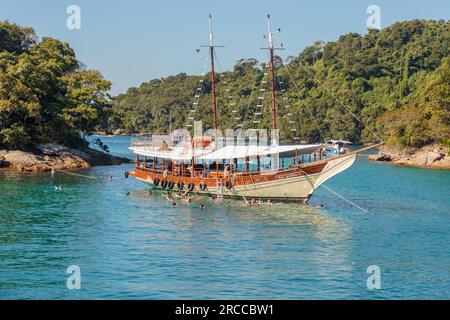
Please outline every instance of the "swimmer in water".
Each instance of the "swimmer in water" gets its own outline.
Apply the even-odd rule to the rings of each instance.
[[[150,191],[149,189],[148,194],[149,195],[151,196],[153,194],[151,189]]]
[[[172,207],[176,207],[177,206],[176,202],[173,202],[172,205]]]
[[[168,193],[166,196],[166,199],[170,201],[174,201],[174,198],[172,194]]]
[[[272,203],[271,199],[268,199],[267,201],[267,205],[271,206],[272,204]]]
[[[204,204],[201,204],[200,207],[201,211],[202,210],[205,208]]]
[[[126,192],[125,196],[128,198],[130,196],[130,192]]]
[[[112,181],[113,177],[111,176],[109,176],[108,179],[110,181]]]
[[[186,203],[190,203],[191,202],[191,198],[190,197],[185,195],[182,199],[182,201]]]

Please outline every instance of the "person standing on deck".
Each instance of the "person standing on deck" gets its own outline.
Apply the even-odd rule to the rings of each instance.
[[[223,175],[224,181],[228,181],[230,173],[230,169],[229,165],[227,165],[223,173]]]

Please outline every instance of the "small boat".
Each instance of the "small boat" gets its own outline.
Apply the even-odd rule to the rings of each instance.
[[[274,46],[272,37],[276,33],[271,30],[270,16],[268,16],[268,31],[269,45],[267,49],[270,55],[268,72],[263,74],[269,77],[271,105],[271,117],[272,129],[269,141],[247,137],[240,139],[236,136],[220,140],[222,132],[218,129],[215,90],[214,49],[219,46],[214,45],[210,15],[209,24],[209,44],[211,68],[211,89],[213,118],[212,134],[208,135],[202,133],[191,138],[190,133],[195,131],[192,124],[188,124],[186,130],[177,130],[171,135],[155,135],[133,139],[130,149],[136,154],[135,169],[128,174],[156,188],[175,191],[190,192],[224,198],[266,199],[282,201],[301,201],[306,202],[321,184],[352,166],[358,154],[378,146],[379,144],[353,151],[347,149],[348,141],[331,140],[325,143],[282,145],[274,132],[277,132],[277,106],[275,90],[275,74],[274,51],[283,48]],[[261,88],[257,107],[262,107],[266,90]],[[196,93],[193,106],[197,105],[200,94]],[[243,124],[237,124],[238,132],[242,133]],[[196,114],[196,109],[191,109],[190,114]],[[327,148],[331,148],[332,152],[326,152]],[[258,124],[259,119],[252,122]],[[232,95],[227,98],[232,101]],[[256,117],[262,112],[256,112]]]
[[[345,140],[328,140],[322,150],[327,154],[340,155],[342,155],[350,152],[351,151],[349,147],[349,145],[353,143],[352,142]]]

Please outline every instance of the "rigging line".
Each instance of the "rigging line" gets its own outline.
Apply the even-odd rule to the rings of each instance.
[[[325,142],[325,138],[323,133],[318,124],[317,121],[309,107],[308,107],[306,103],[304,105],[308,111],[316,126],[321,136],[323,141]],[[286,65],[284,67],[288,74],[290,78],[298,92],[301,97],[301,92],[297,84],[293,78]]]
[[[202,67],[203,68],[204,68],[204,64],[208,61],[208,54],[205,54],[200,61],[195,70],[195,72]]]
[[[217,55],[215,50],[213,50],[214,59],[217,67],[217,71],[216,75],[218,76],[219,82],[220,84],[220,78],[222,75],[223,74],[221,62]],[[220,108],[219,107],[219,103],[220,99],[217,99],[216,106],[216,112],[218,120],[218,126],[217,124],[218,130],[221,126],[223,129],[223,119]]]
[[[350,110],[345,106],[343,102],[336,97],[336,96],[322,81],[316,77],[310,72],[308,70],[305,65],[303,65],[299,60],[299,66],[303,68],[313,79],[320,83],[323,87],[338,103],[348,112],[359,122],[364,126],[364,128],[368,130],[373,136],[379,140],[379,141],[384,143],[384,141],[375,133],[358,117]],[[292,54],[293,53],[289,51],[289,53],[291,53]]]
[[[254,95],[254,92],[256,87],[256,83],[259,76],[259,69],[260,68],[256,67],[256,74],[250,93],[244,106],[244,116],[242,120],[242,125],[244,125],[246,119],[249,112],[250,112],[249,107],[252,100],[252,95]],[[261,82],[264,78],[264,68],[262,68],[262,77]],[[258,59],[261,59],[262,53],[260,52]],[[256,61],[259,63],[259,60]],[[241,128],[244,129],[244,127]]]
[[[280,74],[275,72],[275,77],[274,82],[279,84],[278,85],[279,88],[278,93],[279,97],[281,97],[281,99],[277,99],[282,101],[277,103],[279,104],[278,105],[276,109],[277,110],[280,116],[280,118],[278,115],[276,119],[277,121],[277,128],[280,128],[279,123],[281,116],[280,111],[280,109],[284,111],[285,107],[284,109],[285,104],[283,102],[284,95],[285,96],[283,92],[282,81]],[[283,141],[281,129],[279,132],[279,135],[280,143],[282,139]]]
[[[369,212],[369,211],[359,206],[353,202],[340,195],[336,192],[330,188],[326,186],[323,184],[319,185],[324,188],[328,191],[330,192],[341,199],[354,206],[364,212]]]
[[[196,103],[196,105],[193,105],[193,110],[195,110],[195,112],[193,116],[195,122],[196,117],[198,120],[197,111],[198,107],[200,103],[201,96],[203,95],[204,91],[204,81],[206,76],[206,72],[208,57],[206,54],[203,60],[202,59],[203,67],[203,71],[200,77],[198,78],[202,81],[199,81],[199,85],[197,87],[197,92],[200,87],[200,91],[195,93],[196,94],[198,95],[198,99],[194,97],[194,103]]]
[[[91,179],[93,180],[97,180],[97,178],[96,177],[84,175],[70,172],[67,172],[62,170],[56,169],[52,169],[55,171],[67,174],[69,175],[78,176]]]
[[[318,186],[321,187],[322,187],[336,196],[348,203],[354,206],[364,212],[369,212],[369,211],[359,206],[353,202],[340,195],[335,191],[328,187],[323,183]],[[310,183],[313,188],[315,189],[314,187],[314,183],[311,181],[309,177],[310,175],[303,170],[303,169],[299,167],[299,168],[304,174]],[[333,167],[329,169],[330,171]]]
[[[266,120],[264,119],[265,115],[266,101],[266,96],[269,91],[268,89],[269,75],[267,64],[264,64],[264,69],[262,70],[263,74],[263,76],[261,80],[261,84],[259,87],[259,93],[258,93],[256,109],[260,114],[257,115],[255,111],[254,118],[253,116],[254,121],[258,121],[260,121],[256,123],[254,122],[254,125],[258,124],[258,129],[262,127],[260,126],[266,124]],[[260,99],[261,96],[264,99]],[[263,91],[261,93],[261,90],[265,90]],[[259,110],[257,109],[260,108]]]
[[[257,77],[258,79],[259,73],[258,75],[258,70],[256,70],[256,76],[254,80],[253,85],[250,90],[250,93],[244,104],[244,115],[242,119],[242,129],[244,129],[244,124],[247,118],[248,113],[250,112],[249,108],[251,104],[252,99],[252,95],[254,95],[254,91],[256,87]]]
[[[289,101],[290,101],[288,92],[287,91],[287,85],[286,85],[283,77],[278,73],[276,76],[277,81],[279,84],[279,94],[280,92],[282,102],[278,105],[281,107],[282,106],[283,108],[278,108],[278,110],[281,109],[281,112],[285,115],[283,115],[287,120],[286,126],[289,128],[297,130],[294,128],[290,128],[292,127],[290,122],[292,121],[290,113],[292,113],[292,111],[290,107],[288,111],[286,108],[290,105]],[[285,136],[290,137],[291,141],[292,139],[292,130]],[[281,131],[280,133],[280,140],[281,138]]]
[[[255,73],[256,73],[254,79],[253,84],[250,89],[249,96],[245,99],[243,99],[245,103],[244,104],[244,111],[241,123],[242,125],[241,129],[244,130],[244,126],[246,121],[247,121],[247,118],[253,118],[248,114],[256,112],[251,110],[255,110],[252,103],[252,96],[254,95],[256,87],[257,87],[257,81],[259,77],[259,71],[260,71],[259,67],[260,61],[264,61],[261,50],[259,50],[259,54],[256,60]],[[264,78],[264,70],[262,67],[262,77],[261,82]],[[249,129],[253,131],[253,125],[249,125]],[[258,101],[258,95],[255,100]],[[258,94],[259,96],[259,92],[258,90]]]

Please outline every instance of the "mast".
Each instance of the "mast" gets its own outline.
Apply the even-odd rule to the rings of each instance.
[[[209,18],[209,47],[210,51],[211,73],[211,80],[212,88],[211,92],[212,98],[213,120],[213,127],[214,133],[216,133],[217,127],[217,118],[216,107],[215,86],[215,78],[214,57],[214,46],[213,42],[212,21],[212,16],[210,13]]]
[[[224,47],[222,46],[218,46],[214,45],[213,33],[212,26],[212,16],[213,15],[209,14],[209,44],[206,46],[201,46],[204,47],[208,47],[210,51],[210,55],[211,69],[210,73],[211,75],[211,86],[212,84],[211,91],[212,100],[213,122],[213,128],[215,140],[215,141],[217,145],[217,109],[215,91],[215,75],[214,52],[214,48],[219,47]]]
[[[276,105],[275,84],[275,80],[274,59],[274,52],[271,27],[270,15],[268,15],[268,33],[269,43],[270,61],[269,65],[270,69],[271,88],[272,108],[272,130],[276,130],[277,125],[276,124]]]
[[[269,65],[270,71],[271,93],[271,108],[272,118],[271,116],[272,122],[272,135],[274,135],[277,128],[276,113],[277,110],[276,105],[276,96],[275,77],[274,54],[274,50],[282,50],[285,48],[279,47],[275,47],[273,43],[273,35],[281,31],[280,29],[279,29],[273,33],[271,26],[270,13],[267,16],[268,21],[267,24],[268,28],[268,32],[269,48],[261,48],[269,50],[270,58]],[[271,142],[276,144],[276,141]]]

